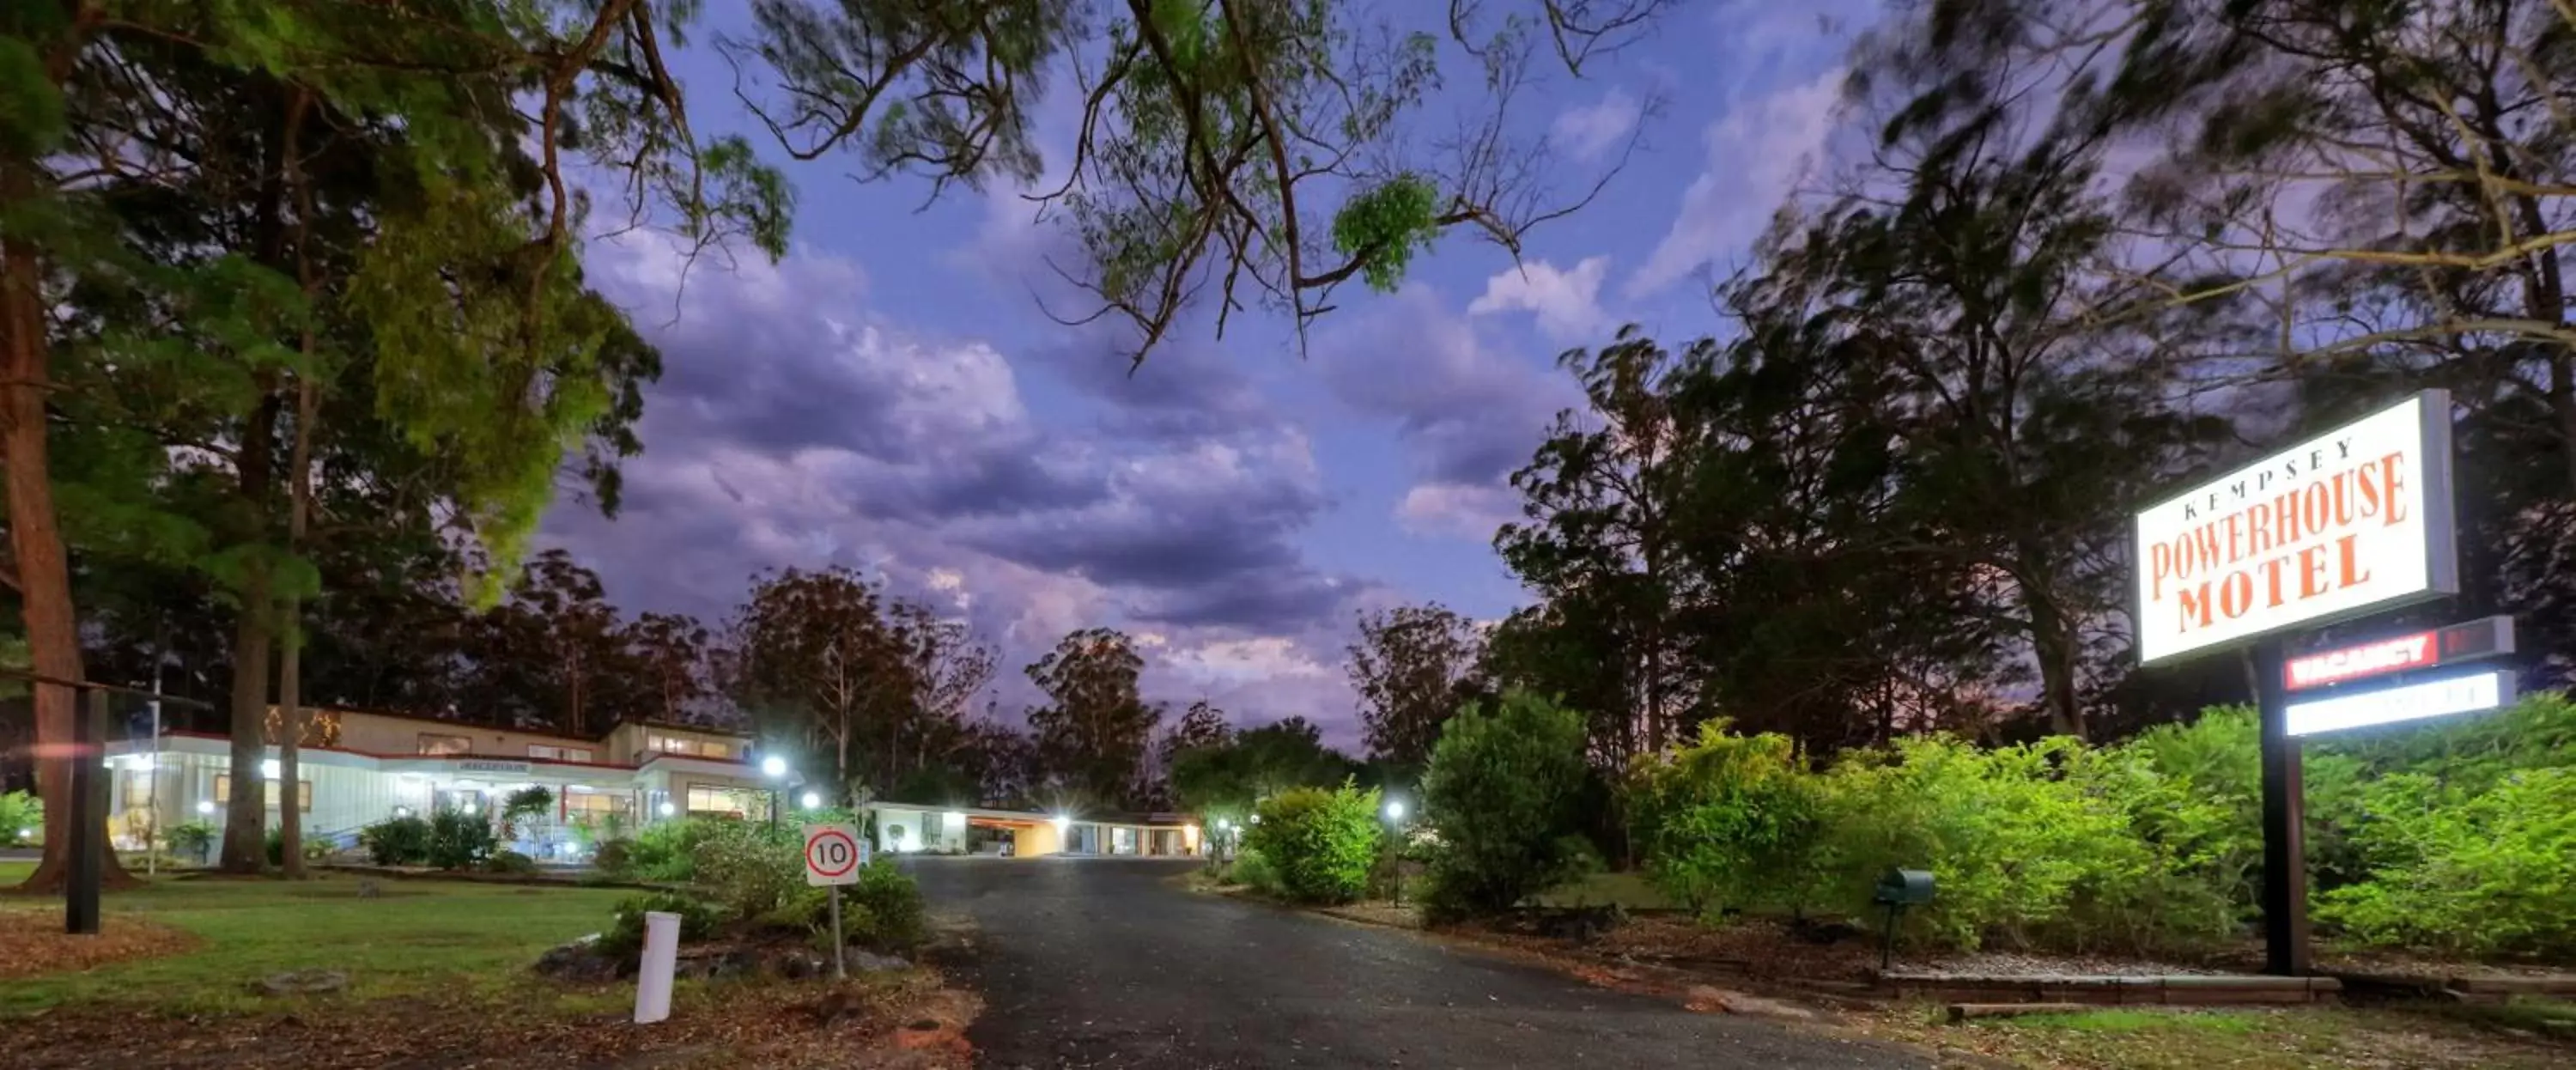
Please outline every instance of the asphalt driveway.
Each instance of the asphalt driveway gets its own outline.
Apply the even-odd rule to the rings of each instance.
[[[1771,1021],[1690,1012],[1664,1000],[1595,988],[1553,972],[1512,964],[1396,930],[1357,925],[1171,887],[1187,863],[1097,859],[917,859],[910,863],[935,911],[965,913],[977,922],[976,950],[957,968],[988,1002],[969,1035],[989,1068],[1457,1067],[1484,1070],[1594,1066],[1639,1070],[1745,1067],[1889,1069],[1930,1065],[1907,1052],[1810,1035]]]

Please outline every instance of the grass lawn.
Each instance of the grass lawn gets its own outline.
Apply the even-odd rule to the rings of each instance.
[[[263,1001],[246,987],[271,973],[312,968],[347,970],[351,977],[350,994],[360,998],[501,990],[525,982],[533,959],[547,947],[603,928],[614,904],[628,892],[601,889],[541,888],[418,880],[380,880],[377,898],[359,898],[359,880],[339,874],[298,882],[274,880],[164,879],[104,898],[109,931],[122,919],[145,919],[190,932],[204,941],[197,949],[173,956],[109,964],[84,972],[43,974],[0,982],[0,1016],[69,1004],[134,1004],[177,1013],[232,1010]],[[0,910],[60,911],[60,899],[0,897]],[[0,869],[0,885],[25,875]]]
[[[33,861],[0,861],[0,888],[5,888],[21,882],[34,871],[37,863]]]
[[[1641,872],[1601,872],[1594,873],[1535,897],[1536,902],[1545,906],[1561,907],[1617,905],[1630,910],[1653,909],[1674,909],[1680,906],[1652,887]]]

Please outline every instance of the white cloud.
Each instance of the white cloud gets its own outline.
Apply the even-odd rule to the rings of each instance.
[[[1468,306],[1472,316],[1524,309],[1536,313],[1538,327],[1553,341],[1568,344],[1594,340],[1606,329],[1608,318],[1597,298],[1609,265],[1609,257],[1595,255],[1580,262],[1569,272],[1545,260],[1531,261],[1488,278],[1485,292]]]
[[[1489,543],[1501,525],[1521,519],[1519,494],[1508,486],[1453,483],[1424,483],[1411,487],[1397,507],[1397,519],[1407,530],[1420,535],[1452,537]]]
[[[1811,79],[1729,109],[1703,132],[1706,155],[1703,171],[1683,193],[1675,222],[1656,248],[1625,284],[1629,299],[1643,299],[1715,261],[1750,246],[1821,154],[1834,127],[1834,114],[1846,73],[1838,66]]]
[[[1641,118],[1641,101],[1614,87],[1596,104],[1573,107],[1560,114],[1551,125],[1550,144],[1579,162],[1592,162],[1599,159],[1631,132]]]

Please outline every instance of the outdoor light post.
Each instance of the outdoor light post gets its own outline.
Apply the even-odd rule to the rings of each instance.
[[[761,770],[771,783],[772,803],[769,816],[771,829],[774,831],[780,827],[779,813],[782,808],[782,785],[789,772],[785,758],[773,754],[762,758]]]
[[[1402,902],[1402,852],[1403,846],[1402,823],[1405,807],[1401,799],[1389,799],[1385,805],[1385,811],[1394,835],[1392,847],[1393,891],[1393,905],[1400,907]]]

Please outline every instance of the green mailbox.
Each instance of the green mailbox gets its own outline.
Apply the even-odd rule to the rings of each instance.
[[[1898,908],[1927,905],[1935,900],[1936,884],[1934,876],[1930,871],[1900,868],[1892,870],[1881,878],[1876,887],[1874,901],[1880,904]]]
[[[1932,904],[1936,895],[1936,880],[1929,870],[1898,868],[1888,872],[1875,886],[1873,901],[1886,907],[1887,915],[1882,940],[1881,973],[1887,971],[1892,963],[1893,944],[1899,915],[1908,908]]]

